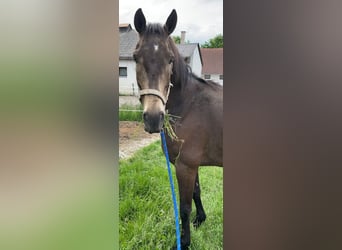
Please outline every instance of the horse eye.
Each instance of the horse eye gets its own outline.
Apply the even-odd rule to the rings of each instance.
[[[174,61],[174,57],[171,57],[169,60],[169,64],[173,63]]]
[[[135,62],[137,62],[137,58],[136,54],[133,54],[133,58]]]
[[[138,81],[137,84],[140,91],[142,89],[140,83]]]

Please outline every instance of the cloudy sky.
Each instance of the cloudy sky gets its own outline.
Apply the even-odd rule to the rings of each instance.
[[[135,12],[138,8],[142,8],[143,12],[145,15],[147,22],[158,22],[164,24],[169,14],[171,13],[172,9],[176,9],[178,16],[177,26],[172,35],[176,35],[180,36],[182,30],[186,31],[186,40],[202,44],[218,34],[223,34],[223,0],[172,0],[174,1],[166,0],[147,0],[143,1],[131,0],[120,0],[119,5],[119,23],[130,23],[134,29],[134,16]]]

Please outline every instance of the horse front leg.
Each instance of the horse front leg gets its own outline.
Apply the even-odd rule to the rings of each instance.
[[[199,175],[197,172],[196,177],[195,183],[194,185],[193,198],[196,208],[196,216],[194,221],[193,222],[194,227],[196,228],[200,226],[206,219],[206,215],[203,207],[200,195],[201,195],[201,192],[199,179]]]
[[[179,189],[180,207],[180,215],[182,223],[182,227],[181,244],[182,250],[189,248],[190,242],[190,216],[192,204],[192,199],[195,181],[198,169],[198,167],[191,167],[186,165],[179,161],[176,164],[176,173],[178,184]]]

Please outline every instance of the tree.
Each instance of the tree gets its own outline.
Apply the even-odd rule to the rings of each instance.
[[[223,35],[221,34],[219,34],[217,35],[213,38],[201,45],[202,48],[223,48]]]
[[[177,44],[180,44],[181,40],[181,37],[179,36],[174,36],[172,37],[173,41]]]
[[[181,42],[181,37],[179,36],[172,36],[173,41],[177,44],[180,44]],[[191,43],[189,42],[191,41],[188,40],[184,41],[184,43]]]

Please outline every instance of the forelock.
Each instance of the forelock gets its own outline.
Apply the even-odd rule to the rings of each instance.
[[[166,34],[164,29],[163,26],[157,23],[150,23],[152,24],[148,24],[145,31],[145,35],[164,35]]]

